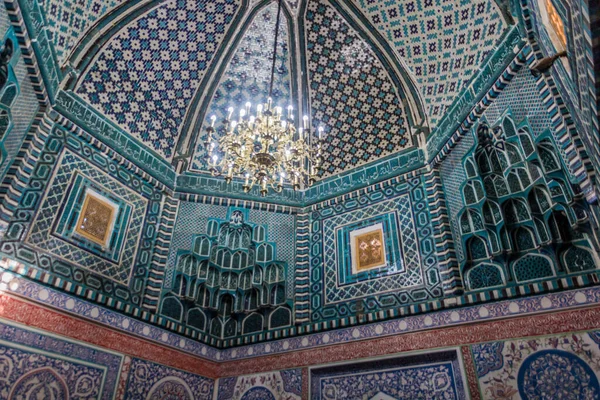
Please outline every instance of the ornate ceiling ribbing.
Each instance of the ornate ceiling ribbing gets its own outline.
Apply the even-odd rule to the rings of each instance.
[[[434,128],[495,48],[507,26],[493,0],[470,2],[431,0],[392,1],[374,0],[313,0],[305,2],[286,0],[286,12],[281,24],[282,37],[277,64],[276,95],[284,106],[299,93],[298,115],[310,113],[314,125],[323,125],[326,130],[326,157],[322,178],[347,172],[414,147],[410,126],[421,123],[421,117],[413,117],[415,104],[423,104],[430,128]],[[87,55],[91,61],[75,87],[74,92],[169,163],[181,154],[189,158],[190,171],[205,171],[202,146],[204,121],[213,114],[221,118],[227,108],[250,101],[254,104],[264,101],[268,89],[259,72],[269,70],[273,36],[275,2],[251,0],[242,8],[242,0],[199,1],[167,0],[125,25],[94,54]],[[88,18],[88,27],[118,3]],[[411,80],[412,89],[404,87]]]

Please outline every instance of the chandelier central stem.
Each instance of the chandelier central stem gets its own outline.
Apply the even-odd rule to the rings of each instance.
[[[272,64],[270,81],[269,94],[269,98],[272,98],[273,87],[275,70],[276,66],[277,51],[278,43],[279,30],[281,11],[282,0],[278,0],[278,9],[277,13],[275,31],[274,44]]]

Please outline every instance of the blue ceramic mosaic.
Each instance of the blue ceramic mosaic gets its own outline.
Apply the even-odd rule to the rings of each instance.
[[[426,196],[420,177],[338,204],[317,209],[311,213],[310,221],[312,232],[310,248],[311,262],[311,308],[313,321],[355,315],[358,309],[366,310],[387,308],[442,296],[441,284],[435,255]],[[348,244],[341,232],[349,232],[356,227],[367,226],[388,220],[383,224],[388,227],[386,234],[386,245],[393,263],[387,268],[371,270],[359,276],[348,276],[349,264],[345,254],[348,250]]]
[[[325,235],[331,234],[335,239],[335,247],[331,248],[327,245],[324,252],[334,252],[332,260],[337,266],[337,286],[342,287],[349,284],[377,278],[381,276],[388,276],[393,274],[405,272],[405,266],[402,251],[402,242],[401,235],[406,235],[409,231],[399,228],[399,222],[401,218],[397,209],[390,213],[378,215],[368,219],[364,219],[338,227],[339,220],[328,220],[323,224],[326,226]],[[353,272],[352,266],[351,239],[350,234],[355,230],[381,224],[384,236],[383,246],[386,254],[386,266],[370,270]],[[414,249],[407,249],[407,251],[414,251]]]
[[[93,398],[107,400],[113,399],[117,387],[123,356],[90,346],[56,337],[2,321],[0,325],[0,351],[2,355],[0,363],[3,373],[3,378],[0,382],[0,393],[7,398],[29,398],[33,396],[46,399],[55,398]]]
[[[493,52],[507,26],[495,1],[487,0],[477,2],[432,0],[416,0],[407,2],[360,0],[358,2],[369,20],[394,48],[400,58],[405,61],[414,74],[424,100],[425,112],[429,119],[429,124],[433,129],[449,109],[453,102],[469,83],[479,68]]]
[[[314,126],[322,125],[326,133],[325,138],[326,142],[323,166],[323,177],[331,176],[343,171],[409,148],[412,144],[407,123],[407,112],[399,96],[398,91],[385,68],[372,50],[331,5],[325,2],[313,2],[308,2],[304,22],[307,44],[307,65],[310,85],[311,107],[311,117]]]
[[[104,46],[92,67],[82,78],[78,85],[76,92],[133,136],[168,160],[172,158],[174,148],[187,107],[219,47],[239,8],[239,0],[203,0],[196,2],[181,0],[167,0],[125,27]]]

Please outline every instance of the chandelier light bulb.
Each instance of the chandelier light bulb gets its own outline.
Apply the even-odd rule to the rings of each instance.
[[[212,115],[210,119],[211,119],[211,127],[214,128],[215,122],[217,117],[215,116],[217,115]]]
[[[232,107],[231,106],[228,110],[228,118],[226,119],[230,120],[232,115],[234,111],[234,108]]]
[[[322,138],[322,136],[324,129],[321,125],[318,129],[318,135],[320,141]]]
[[[246,110],[244,109],[240,109],[240,116],[241,118],[245,117],[246,113]]]
[[[306,115],[303,116],[303,121],[304,129],[308,129],[309,117]]]

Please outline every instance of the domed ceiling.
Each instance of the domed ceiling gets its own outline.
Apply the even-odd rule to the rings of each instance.
[[[294,105],[296,119],[308,113],[313,126],[323,125],[326,133],[325,160],[321,178],[335,176],[417,148],[416,134],[435,135],[440,121],[495,49],[508,27],[494,0],[471,1],[413,0],[322,0],[296,1],[286,0],[281,21],[274,98],[280,106]],[[168,163],[175,165],[180,173],[206,174],[206,161],[202,145],[207,121],[212,114],[221,118],[230,106],[237,108],[248,101],[256,104],[267,99],[277,7],[277,1],[207,0],[194,1],[170,0],[145,3],[88,0],[77,9],[59,0],[47,0],[44,4],[57,57],[63,68],[74,67],[76,82],[62,84]]]

